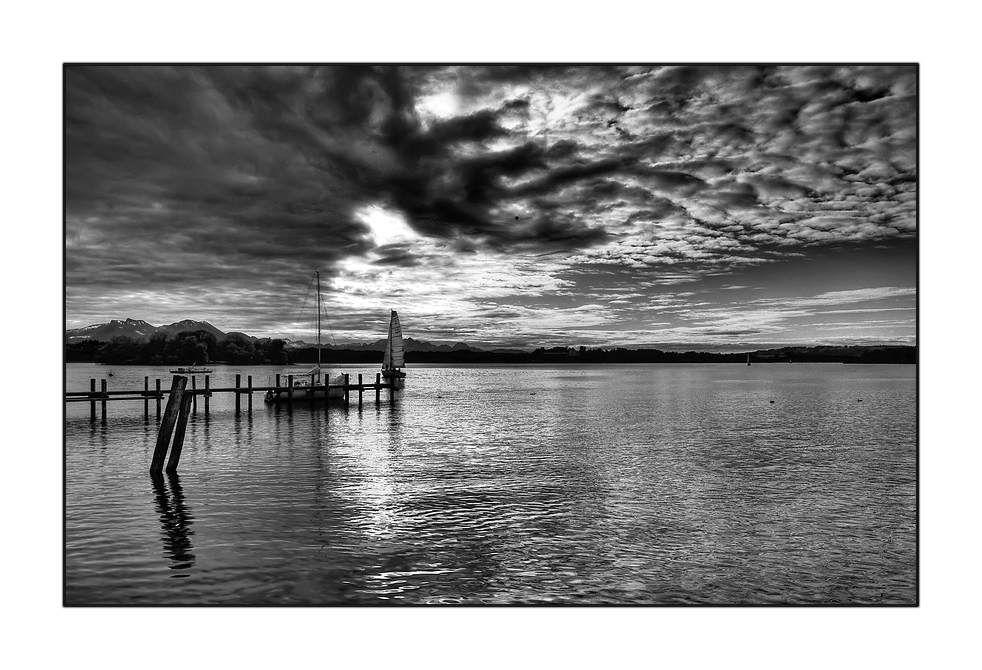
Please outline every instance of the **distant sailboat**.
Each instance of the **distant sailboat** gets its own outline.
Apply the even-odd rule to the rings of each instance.
[[[401,368],[405,367],[403,336],[400,322],[396,311],[392,309],[391,314],[388,334],[381,372],[384,381],[392,383],[395,388],[404,388],[406,374]]]
[[[317,299],[317,366],[302,374],[309,379],[294,380],[292,393],[286,390],[275,391],[271,390],[267,392],[265,399],[267,403],[315,401],[323,401],[325,397],[325,390],[323,386],[331,384],[336,385],[327,391],[329,398],[344,398],[344,391],[341,387],[344,383],[344,376],[338,373],[332,381],[329,374],[325,372],[322,381],[321,354],[321,306],[319,272],[315,271]]]

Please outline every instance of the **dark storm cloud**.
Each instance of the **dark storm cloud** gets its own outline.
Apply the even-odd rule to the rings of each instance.
[[[515,190],[515,195],[539,195],[552,192],[570,183],[592,177],[621,172],[634,162],[630,159],[607,159],[593,162],[581,163],[556,168],[543,177],[532,182],[523,185]]]
[[[405,267],[412,267],[418,265],[420,261],[417,255],[413,254],[408,245],[386,245],[377,249],[378,258],[372,261],[374,265],[387,265]]]
[[[343,150],[320,153],[320,167],[311,158],[312,135],[302,116],[295,88],[298,72],[181,68],[67,68],[66,77],[66,181],[68,192],[68,230],[90,247],[112,249],[103,262],[113,264],[129,252],[138,253],[149,268],[176,255],[212,256],[212,263],[188,265],[189,275],[208,275],[216,264],[241,260],[245,269],[267,260],[291,261],[313,252],[328,262],[359,241],[360,225],[351,220],[350,203],[358,196],[347,179],[325,179],[325,165],[341,174],[353,169]],[[351,123],[354,112],[340,115],[342,121]]]

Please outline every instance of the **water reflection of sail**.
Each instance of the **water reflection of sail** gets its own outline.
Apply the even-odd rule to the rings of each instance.
[[[169,493],[162,474],[152,475],[158,513],[163,531],[163,540],[165,551],[173,563],[170,567],[173,570],[186,570],[194,565],[194,557],[190,537],[195,532],[189,529],[193,518],[185,504],[183,494],[177,473],[168,473]],[[189,574],[177,574],[172,577],[187,577]]]

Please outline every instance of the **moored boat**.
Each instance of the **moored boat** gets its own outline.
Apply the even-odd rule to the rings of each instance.
[[[292,389],[268,390],[265,396],[265,403],[317,401],[325,401],[325,392],[328,399],[340,399],[344,397],[344,378],[343,374],[337,374],[332,378],[330,374],[321,368],[321,305],[319,272],[315,271],[317,299],[317,365],[301,375],[304,379],[294,379]]]
[[[187,367],[181,367],[177,369],[170,370],[171,373],[178,374],[204,374],[213,372],[213,370],[204,367],[192,366]]]

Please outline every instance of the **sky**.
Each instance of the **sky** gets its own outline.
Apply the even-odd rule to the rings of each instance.
[[[790,345],[917,344],[917,68],[912,65],[725,65],[213,66],[65,66],[65,328],[133,317],[160,325],[190,318],[255,336],[310,339],[311,277],[319,271],[329,332],[335,343],[383,338],[390,308],[398,310],[406,336],[433,342],[463,342],[482,347],[620,346],[727,351]]]

